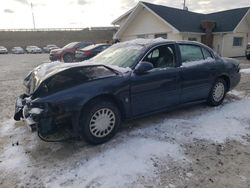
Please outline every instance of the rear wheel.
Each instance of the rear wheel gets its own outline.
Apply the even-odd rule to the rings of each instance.
[[[220,105],[223,101],[225,97],[226,93],[226,81],[223,79],[220,78],[216,80],[210,92],[208,99],[208,104],[212,106],[216,106]]]
[[[92,102],[85,108],[84,109],[82,113],[82,117],[80,119],[80,125],[82,128],[82,134],[84,139],[89,143],[94,145],[103,143],[111,139],[119,129],[121,120],[120,115],[119,109],[112,102],[108,101],[105,101],[97,100]]]
[[[72,54],[65,54],[63,57],[64,62],[73,62],[74,58],[74,55]]]

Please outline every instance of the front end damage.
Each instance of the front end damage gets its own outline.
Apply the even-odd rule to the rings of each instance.
[[[16,102],[14,118],[16,121],[23,120],[24,120],[26,124],[30,129],[32,132],[37,131],[42,135],[46,135],[54,133],[56,129],[56,124],[53,124],[53,117],[54,115],[50,109],[48,104],[46,104],[32,103],[32,98],[24,94],[17,98]]]
[[[37,103],[30,97],[24,94],[17,98],[16,102],[14,118],[17,121],[24,120],[29,129],[33,132],[37,131],[40,137],[45,137],[50,136],[57,133],[61,131],[69,130],[70,135],[69,138],[78,138],[79,136],[78,123],[79,113],[71,113],[64,110],[59,106],[54,106],[50,104],[46,103]]]

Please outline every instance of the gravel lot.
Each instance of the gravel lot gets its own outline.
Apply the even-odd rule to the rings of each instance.
[[[22,82],[25,75],[34,67],[44,62],[48,62],[48,54],[41,54],[37,55],[0,55],[0,106],[1,110],[0,119],[0,187],[125,187],[167,187],[171,188],[178,187],[232,187],[245,188],[250,187],[250,106],[250,74],[242,73],[242,80],[235,90],[228,94],[223,106],[212,108],[202,104],[167,113],[163,113],[134,121],[124,123],[122,130],[109,142],[96,147],[90,146],[82,141],[59,143],[47,143],[40,140],[35,133],[31,134],[23,122],[14,122],[13,117],[15,98],[22,93]],[[241,68],[250,68],[250,63],[241,57]]]

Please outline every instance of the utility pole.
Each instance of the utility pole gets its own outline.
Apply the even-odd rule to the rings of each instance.
[[[33,27],[34,31],[36,28],[35,23],[35,19],[33,9],[33,5],[31,1],[31,9],[33,22]]]
[[[187,10],[188,12],[188,7],[186,5],[186,0],[184,0],[183,6],[183,10]]]

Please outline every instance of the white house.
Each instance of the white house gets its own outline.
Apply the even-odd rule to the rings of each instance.
[[[223,56],[233,57],[240,56],[244,56],[246,46],[250,41],[250,7],[241,8],[208,14],[202,14],[184,10],[143,2],[139,2],[136,7],[127,12],[112,22],[113,25],[119,26],[119,29],[113,38],[123,41],[139,38],[154,38],[161,37],[173,40],[194,40],[202,42],[210,46]]]

